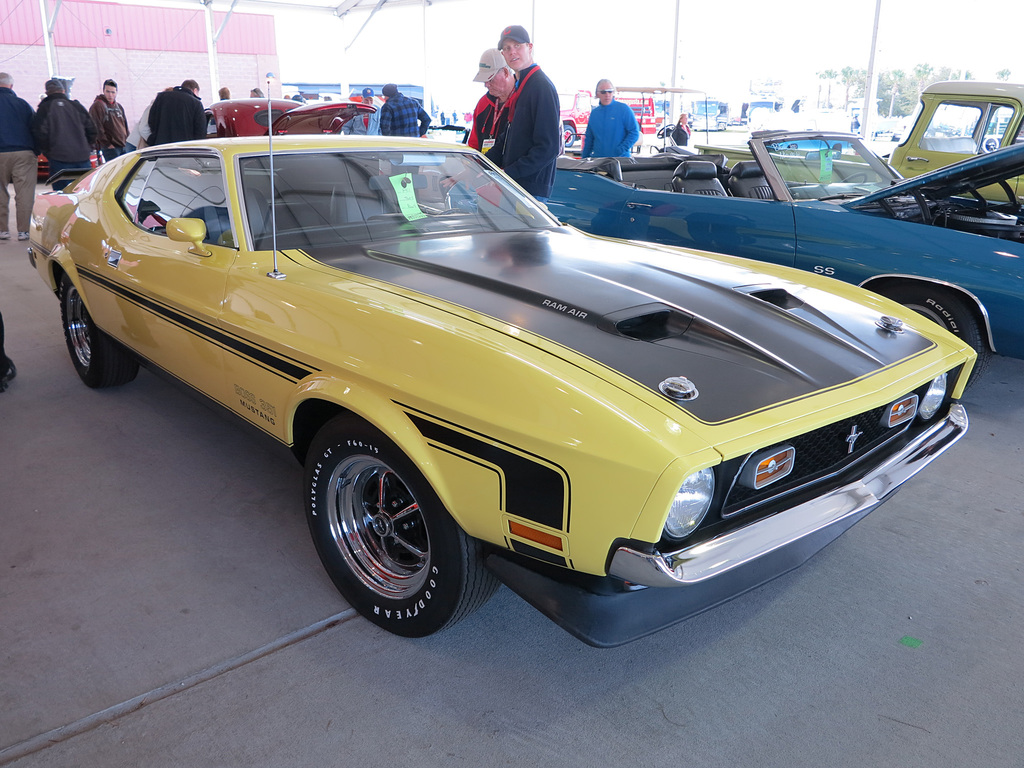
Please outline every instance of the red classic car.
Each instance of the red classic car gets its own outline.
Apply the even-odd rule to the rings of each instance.
[[[274,134],[297,134],[340,133],[343,126],[355,116],[376,111],[374,107],[359,102],[347,101],[319,103],[296,106],[297,102],[287,99],[268,99],[251,98],[219,101],[207,108],[208,135],[219,137],[253,136],[266,135],[268,125],[273,124]]]

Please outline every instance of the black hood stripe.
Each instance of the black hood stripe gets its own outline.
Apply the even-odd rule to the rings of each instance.
[[[355,246],[332,249],[309,249],[308,256],[326,265],[430,297],[528,331],[619,373],[662,397],[657,385],[671,376],[685,376],[695,383],[701,396],[679,406],[697,420],[711,424],[723,423],[867,378],[935,348],[933,342],[911,331],[891,336],[874,325],[880,314],[858,303],[757,272],[756,265],[741,267],[677,251],[663,251],[556,230],[505,234],[419,238],[379,244],[371,250]],[[663,337],[646,329],[632,334],[623,328],[659,311],[674,318]]]

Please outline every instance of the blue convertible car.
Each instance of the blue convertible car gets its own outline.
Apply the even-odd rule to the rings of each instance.
[[[1024,210],[1008,180],[1024,174],[1024,145],[1011,147],[905,180],[851,134],[775,131],[754,133],[746,148],[702,148],[703,154],[666,154],[632,158],[560,159],[555,186],[547,207],[564,222],[594,234],[702,249],[796,267],[866,287],[921,312],[963,338],[979,352],[979,372],[993,352],[1024,358]]]

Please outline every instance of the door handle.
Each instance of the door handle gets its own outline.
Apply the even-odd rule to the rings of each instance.
[[[928,158],[912,156],[907,156],[906,161],[916,161],[931,162]]]
[[[633,209],[637,209],[642,208],[649,209],[653,208],[653,204],[648,204],[632,202],[626,204],[627,208]]]

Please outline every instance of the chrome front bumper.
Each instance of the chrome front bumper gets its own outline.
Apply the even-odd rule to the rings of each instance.
[[[613,554],[609,574],[634,584],[656,587],[677,587],[698,585],[734,571],[763,558],[776,562],[789,562],[806,559],[832,541],[878,506],[904,483],[964,435],[968,427],[968,416],[962,405],[954,404],[945,420],[937,423],[898,453],[888,457],[857,481],[742,528],[687,548],[667,553],[645,553],[629,547],[621,547]],[[732,573],[729,582],[743,581],[739,573]],[[759,571],[757,581],[763,582],[765,574]]]

